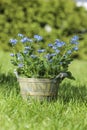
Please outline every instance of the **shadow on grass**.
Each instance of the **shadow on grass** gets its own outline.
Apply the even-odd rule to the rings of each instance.
[[[2,73],[0,75],[0,90],[4,92],[5,94],[5,92],[10,93],[11,90],[15,90],[18,95],[19,92],[19,85],[15,76],[16,75],[14,75],[11,73],[6,74]]]
[[[65,103],[67,103],[71,101],[80,101],[86,103],[87,103],[87,86],[86,85],[82,85],[76,86],[78,85],[73,85],[69,82],[65,83],[63,83],[60,87],[58,95],[59,95],[59,100],[61,100]]]

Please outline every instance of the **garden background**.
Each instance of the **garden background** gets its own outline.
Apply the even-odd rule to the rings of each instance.
[[[59,129],[64,130],[87,130],[87,86],[87,48],[87,10],[82,7],[77,7],[74,0],[32,0],[0,0],[0,130],[43,130],[47,129],[48,130],[55,130]],[[57,102],[53,102],[49,104],[46,102],[41,105],[41,104],[35,102],[31,104],[24,102],[21,98],[19,91],[19,86],[13,73],[13,67],[10,62],[10,54],[11,50],[9,44],[9,39],[14,38],[19,32],[30,37],[36,34],[40,35],[44,37],[44,42],[46,43],[54,41],[57,38],[67,42],[69,38],[70,38],[74,35],[78,35],[80,39],[79,50],[73,57],[76,59],[70,67],[70,68],[76,79],[75,81],[71,81],[66,79],[61,85],[59,91],[59,97]],[[19,47],[16,49],[20,49],[20,45]]]

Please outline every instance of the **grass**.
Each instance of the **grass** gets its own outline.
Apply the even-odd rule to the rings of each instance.
[[[58,94],[58,100],[54,102],[50,102],[50,103],[45,101],[42,105],[38,102],[33,101],[33,102],[24,101],[21,97],[20,94],[19,86],[14,75],[12,73],[13,69],[9,62],[8,53],[7,54],[1,53],[0,58],[0,64],[2,60],[3,61],[0,76],[0,130],[87,130],[87,77],[87,68],[86,70],[87,62],[85,61],[77,61],[79,60],[74,61],[70,67],[70,69],[73,73],[76,79],[75,81],[70,81],[72,80],[65,79],[60,86]]]

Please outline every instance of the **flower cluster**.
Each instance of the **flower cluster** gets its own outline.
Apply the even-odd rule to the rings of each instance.
[[[58,39],[57,39],[52,43],[45,44],[43,41],[43,37],[42,37],[38,35],[34,35],[34,36],[32,39],[23,35],[24,34],[18,34],[17,39],[10,39],[10,42],[11,46],[15,51],[14,53],[14,51],[10,54],[12,58],[11,61],[11,63],[15,66],[18,73],[18,75],[26,77],[43,78],[55,78],[58,74],[62,73],[66,73],[68,74],[68,78],[72,78],[72,74],[70,73],[68,69],[69,65],[73,59],[72,56],[74,52],[78,50],[78,44],[79,44],[78,40],[79,40],[78,36],[74,36],[70,39],[69,43],[66,43]],[[15,49],[16,45],[20,44],[23,45],[19,48],[22,48],[17,52]]]

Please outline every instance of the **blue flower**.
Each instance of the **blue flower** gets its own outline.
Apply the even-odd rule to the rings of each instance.
[[[22,55],[19,53],[17,53],[17,57],[20,57]]]
[[[17,53],[17,58],[18,60],[22,60],[21,54],[19,53]]]
[[[27,50],[28,50],[32,49],[28,46],[25,46],[26,51]]]
[[[10,43],[13,45],[15,45],[17,42],[17,40],[15,39],[10,39]]]
[[[49,60],[51,56],[49,55],[51,54],[48,54],[44,56]]]
[[[31,56],[32,58],[36,58],[37,56],[32,54]]]
[[[60,53],[60,50],[56,49],[55,51],[57,54]]]
[[[51,53],[50,56],[52,57],[56,55],[56,53]]]
[[[61,41],[58,39],[56,39],[55,44],[57,47],[62,47],[64,44],[65,46],[65,42]]]
[[[28,37],[28,42],[33,42],[33,40],[29,38]]]
[[[9,55],[13,57],[16,55],[12,53]]]
[[[53,46],[52,49],[56,50],[58,48],[55,46]]]
[[[77,45],[76,47],[73,48],[73,50],[77,51],[78,49]]]
[[[53,44],[49,43],[48,45],[49,47],[53,47]]]
[[[45,49],[42,49],[38,50],[38,53],[41,53],[45,52]]]
[[[33,40],[26,37],[22,38],[24,39],[21,39],[22,44],[23,43],[28,42],[32,42]]]
[[[73,51],[69,50],[68,49],[67,54],[71,54],[72,52]]]
[[[25,38],[21,39],[21,42],[24,43],[28,41],[28,38],[27,37],[23,37]]]
[[[28,52],[28,50],[24,50],[24,52],[22,53],[27,54]]]
[[[77,36],[73,36],[70,41],[71,44],[79,44],[78,39],[79,41],[79,37]]]
[[[18,35],[19,37],[23,37],[24,35],[19,33]]]
[[[34,35],[34,37],[37,41],[41,41],[43,38],[42,37],[38,35]]]
[[[23,63],[21,63],[17,65],[19,66],[17,67],[22,68],[24,66]]]
[[[45,56],[49,61],[54,55],[55,57],[56,53],[53,53],[45,55]]]
[[[49,61],[51,64],[53,60],[51,59]]]

